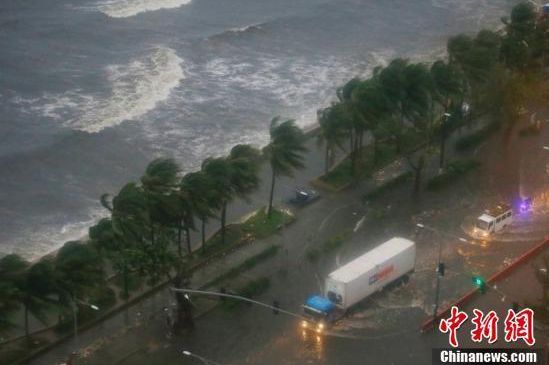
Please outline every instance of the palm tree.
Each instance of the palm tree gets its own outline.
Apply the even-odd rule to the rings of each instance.
[[[250,145],[240,144],[233,147],[229,153],[228,160],[231,166],[231,186],[236,196],[242,199],[247,199],[249,194],[256,190],[259,186],[260,182],[259,175],[259,164],[261,154],[259,150]]]
[[[0,333],[9,329],[14,326],[10,319],[10,315],[14,313],[18,309],[20,305],[19,298],[19,291],[15,284],[3,279],[0,282]],[[0,278],[3,273],[0,267]]]
[[[214,212],[220,208],[220,202],[219,197],[212,182],[209,178],[207,174],[201,171],[186,174],[182,179],[180,185],[180,191],[184,191],[190,199],[192,210],[201,221],[201,227],[202,249],[204,253],[206,240],[205,233],[205,229],[208,218],[214,217]]]
[[[22,284],[24,280],[24,275],[25,271],[28,267],[28,263],[19,256],[14,254],[10,254],[0,259],[0,330],[7,330],[15,326],[14,325],[9,316],[19,309],[21,304],[21,299],[23,294],[21,290]]]
[[[159,158],[151,162],[147,167],[144,174],[141,178],[142,188],[147,207],[148,215],[148,221],[149,245],[144,246],[146,260],[143,264],[150,277],[151,281],[155,282],[161,278],[162,267],[166,264],[165,259],[166,251],[168,242],[173,240],[173,234],[174,220],[180,208],[179,203],[174,197],[177,196],[177,188],[179,177],[179,168],[177,164],[173,159],[167,158]]]
[[[62,306],[67,307],[74,304],[76,300],[86,297],[90,290],[100,287],[105,284],[105,276],[102,259],[96,250],[90,245],[76,241],[71,241],[66,243],[58,252],[54,261],[55,265],[56,288],[59,298],[59,302]]]
[[[221,208],[220,218],[221,222],[221,241],[224,245],[226,234],[226,215],[228,203],[237,197],[246,199],[248,195],[258,187],[260,182],[258,174],[259,166],[259,151],[249,145],[237,145],[231,149],[229,156],[220,158],[212,158],[208,159],[203,162],[202,170],[211,183],[212,193],[216,194],[216,200],[219,204]]]
[[[390,102],[384,91],[376,73],[373,78],[362,82],[353,90],[352,98],[365,125],[367,130],[371,133],[374,144],[374,157],[373,155],[374,164],[377,163],[379,142],[384,135],[386,125],[385,121],[389,118],[391,111]]]
[[[29,313],[45,325],[47,322],[46,310],[51,307],[54,302],[51,297],[56,288],[55,275],[55,270],[52,258],[45,257],[25,270],[21,289],[21,300],[24,310],[24,322],[25,334],[28,344],[30,344],[29,319]]]
[[[441,120],[439,131],[440,145],[439,166],[442,170],[444,163],[445,143],[450,129],[449,122],[457,116],[447,116],[452,106],[460,108],[461,106],[465,90],[464,78],[459,70],[456,66],[439,60],[432,65],[430,71],[434,86],[434,98],[442,107],[443,116]]]
[[[173,199],[177,201],[177,205],[175,214],[177,222],[178,237],[177,240],[179,257],[182,257],[181,248],[181,236],[182,230],[185,231],[187,247],[187,254],[192,255],[191,239],[190,232],[191,229],[195,230],[193,204],[192,200],[193,198],[190,193],[179,186],[178,191],[174,195]]]
[[[389,123],[391,132],[399,152],[403,152],[409,166],[414,172],[414,192],[419,192],[421,181],[421,174],[425,165],[425,148],[414,154],[417,149],[418,145],[410,145],[410,140],[431,145],[433,137],[434,116],[433,82],[428,68],[422,64],[410,64],[407,60],[397,59],[379,73],[379,81],[390,107],[393,122]]]
[[[353,98],[354,91],[360,86],[361,82],[359,78],[353,78],[342,87],[338,88],[337,95],[339,102],[337,106],[337,111],[342,118],[342,124],[346,126],[348,133],[350,147],[351,171],[351,175],[355,174],[359,157],[359,152],[362,148],[364,134],[368,127],[364,119],[358,110],[358,106]]]
[[[226,211],[228,202],[234,198],[234,191],[231,183],[232,167],[227,158],[221,157],[219,158],[210,158],[205,160],[202,165],[202,170],[212,185],[213,190],[219,199],[221,228],[221,241],[223,245],[225,243],[226,225]]]
[[[333,161],[334,154],[337,148],[343,150],[343,140],[349,136],[347,127],[350,123],[347,111],[343,104],[338,103],[324,109],[320,109],[317,113],[317,117],[320,128],[320,132],[318,136],[318,140],[325,143],[325,174],[327,173]]]
[[[102,232],[92,232],[90,229],[90,238],[100,241],[99,247],[107,245],[107,249],[109,256],[113,263],[113,267],[118,273],[122,275],[123,283],[124,297],[128,299],[129,293],[128,287],[129,275],[133,268],[137,269],[139,273],[144,274],[141,256],[145,256],[149,234],[150,218],[147,202],[143,189],[136,184],[132,182],[125,185],[116,196],[112,199],[112,214],[109,228],[107,223]],[[111,228],[112,230],[112,240],[111,237]]]
[[[288,120],[281,122],[278,116],[271,121],[270,130],[270,143],[264,148],[264,152],[270,163],[272,171],[271,185],[268,209],[267,213],[270,218],[272,211],[276,176],[284,175],[287,176],[292,176],[295,169],[304,167],[304,161],[303,153],[307,150],[305,146],[305,137],[303,131],[296,125],[294,120]]]

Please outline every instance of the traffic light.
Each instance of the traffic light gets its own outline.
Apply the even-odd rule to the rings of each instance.
[[[478,287],[481,293],[484,294],[486,291],[486,282],[482,277],[478,276],[473,276],[472,280],[474,285]]]
[[[441,262],[441,263],[438,264],[438,268],[437,271],[440,277],[444,276],[445,272],[445,264]]]

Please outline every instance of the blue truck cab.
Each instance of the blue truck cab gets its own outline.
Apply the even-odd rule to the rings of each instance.
[[[327,298],[317,295],[313,295],[306,300],[303,306],[303,313],[306,319],[302,321],[302,328],[312,330],[318,333],[322,333],[327,325],[337,320],[341,316],[334,303]]]

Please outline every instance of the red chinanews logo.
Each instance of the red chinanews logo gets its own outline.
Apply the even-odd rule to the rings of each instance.
[[[528,307],[517,312],[512,309],[508,310],[507,315],[504,321],[504,330],[505,334],[504,339],[507,342],[516,342],[522,339],[527,345],[532,346],[535,344],[534,331],[534,311]],[[489,344],[496,342],[498,338],[498,330],[497,326],[499,318],[496,312],[490,311],[485,315],[481,310],[473,309],[473,316],[471,320],[473,327],[470,333],[472,341],[479,343],[486,339]],[[469,317],[467,313],[460,311],[456,306],[452,306],[450,314],[450,318],[440,320],[439,329],[442,333],[447,333],[449,337],[449,344],[454,348],[458,347],[457,331],[466,322]]]

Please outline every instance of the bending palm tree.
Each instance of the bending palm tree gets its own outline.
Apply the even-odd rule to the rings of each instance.
[[[272,170],[271,188],[270,193],[268,211],[268,216],[270,218],[272,211],[275,183],[276,176],[283,175],[288,176],[292,176],[295,169],[304,168],[303,153],[307,150],[305,146],[305,137],[301,129],[295,125],[295,120],[287,120],[280,123],[280,118],[278,117],[271,120],[270,133],[270,143],[264,148],[264,152],[270,162]]]
[[[192,208],[192,210],[201,221],[202,250],[205,251],[205,227],[208,219],[214,216],[214,211],[220,208],[219,194],[216,192],[212,182],[203,171],[194,172],[186,174],[182,179],[180,185],[180,190],[184,191],[188,194]]]
[[[221,157],[219,158],[214,158],[206,159],[203,163],[202,170],[205,174],[212,184],[213,191],[215,191],[219,199],[219,206],[221,210],[220,214],[221,228],[221,237],[222,245],[225,241],[225,233],[226,229],[225,225],[226,221],[226,208],[229,201],[233,199],[234,193],[231,184],[231,165],[226,158]]]

